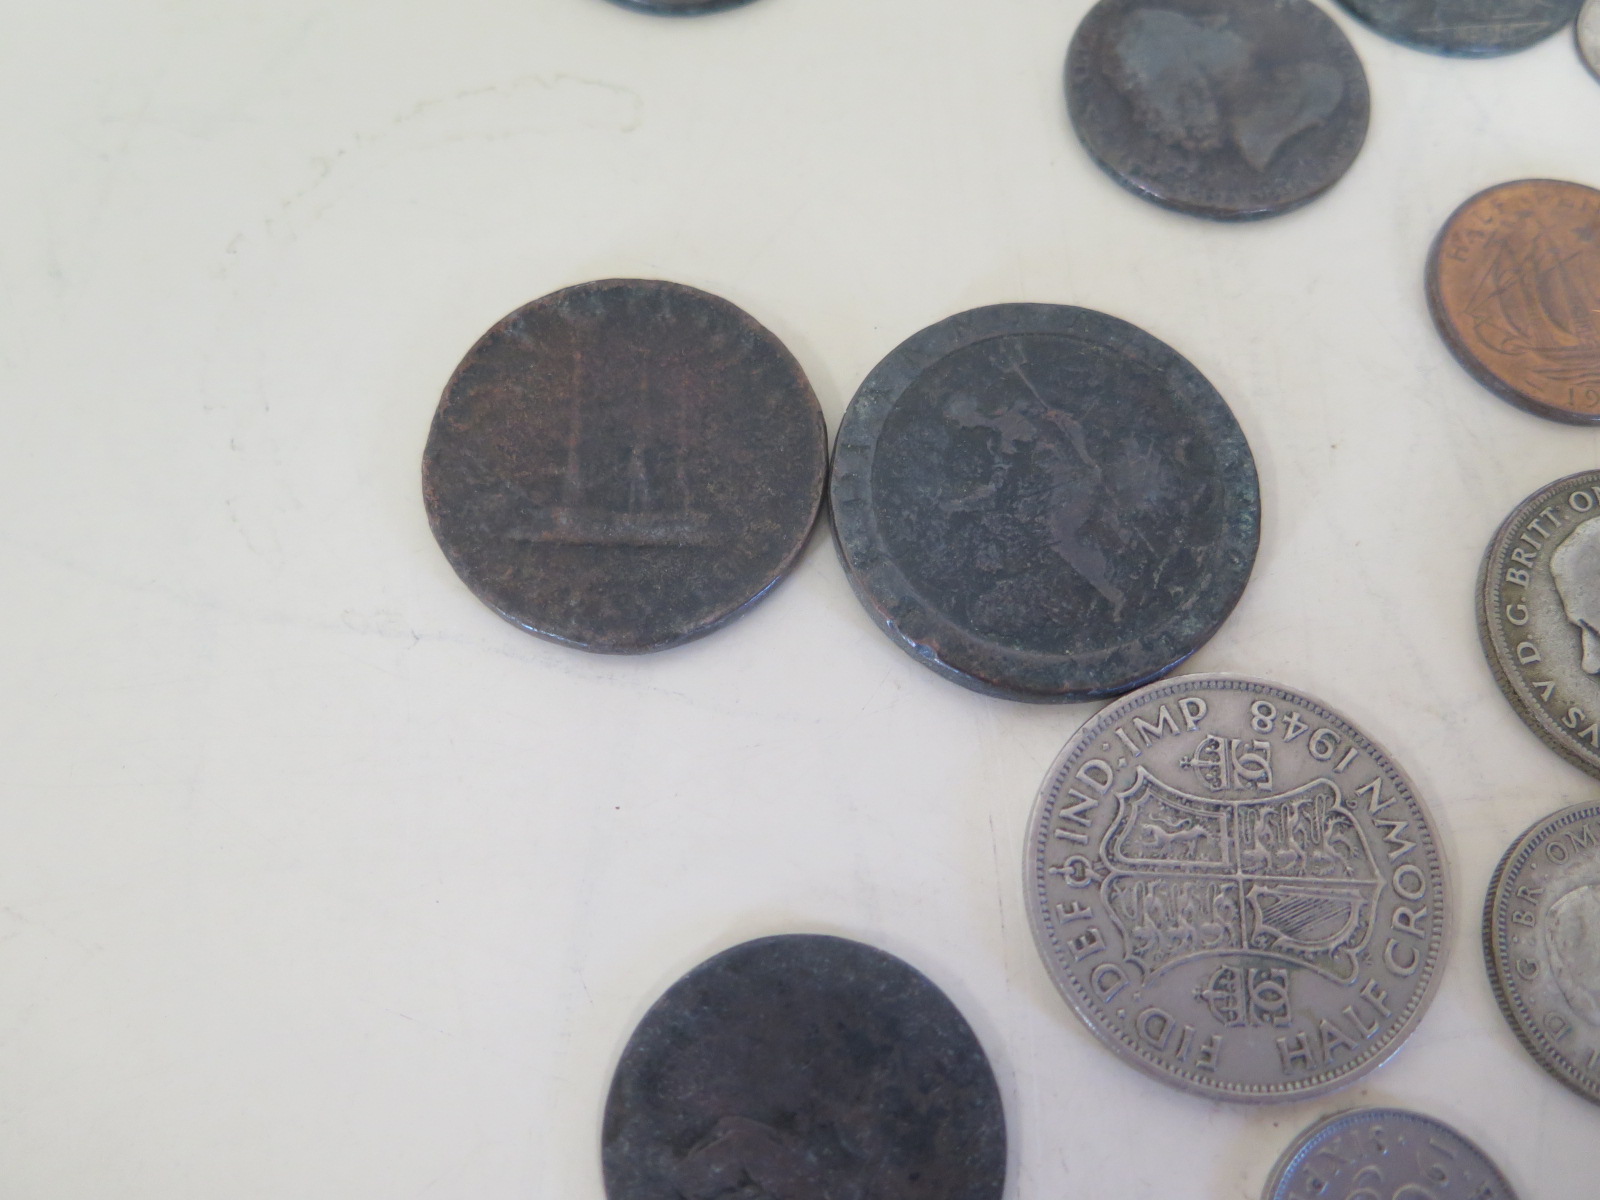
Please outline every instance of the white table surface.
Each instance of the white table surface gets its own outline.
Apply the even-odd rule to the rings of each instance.
[[[610,1073],[634,1022],[680,972],[739,939],[781,931],[839,932],[901,954],[943,986],[977,1029],[999,1077],[1012,1135],[1007,1198],[1253,1199],[1283,1145],[1320,1114],[1359,1103],[1411,1106],[1449,1121],[1494,1154],[1526,1200],[1594,1200],[1600,1112],[1544,1076],[1498,1016],[1478,950],[1482,894],[1500,852],[1532,820],[1600,789],[1542,747],[1495,690],[1474,633],[1474,573],[1496,524],[1530,490],[1596,462],[1596,433],[1525,416],[1473,383],[1434,336],[1420,286],[1428,241],[1455,204],[1489,183],[1537,175],[1600,183],[1600,92],[1564,34],[1507,60],[1456,62],[1402,49],[1335,12],[1367,65],[1374,105],[1368,145],[1342,184],[1295,215],[1230,227],[1167,213],[1121,192],[1079,150],[1063,112],[1059,67],[1085,0],[764,0],[713,18],[662,20],[595,1],[62,0],[9,6],[0,56],[0,483],[7,512],[0,631],[0,1195],[10,1200],[601,1200],[597,1127]],[[470,596],[432,543],[418,491],[419,455],[441,387],[473,339],[511,308],[562,285],[615,274],[672,278],[727,296],[781,336],[807,369],[833,430],[856,384],[900,339],[956,310],[1004,300],[1079,303],[1135,321],[1188,356],[1230,401],[1254,448],[1264,493],[1264,537],[1250,590],[1192,667],[1273,677],[1326,699],[1390,748],[1431,806],[1454,867],[1452,954],[1432,1010],[1394,1061],[1320,1101],[1252,1109],[1190,1098],[1123,1065],[1086,1033],[1053,990],[1030,941],[1019,879],[1024,826],[1046,765],[1091,709],[985,699],[935,677],[889,643],[855,602],[822,527],[792,578],[742,620],[693,646],[633,660],[584,655],[521,634]]]

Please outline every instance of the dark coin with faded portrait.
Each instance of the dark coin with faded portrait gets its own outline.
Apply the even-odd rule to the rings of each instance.
[[[750,0],[613,0],[613,2],[630,9],[665,15],[697,15],[718,12],[746,4]]]
[[[999,1091],[986,1055],[966,1020],[934,983],[900,959],[861,943],[825,935],[788,935],[747,942],[709,959],[673,985],[647,1012],[622,1053],[605,1107],[601,1161],[607,1200],[731,1200],[748,1197],[796,1200],[1000,1200],[1006,1169],[1005,1126]]]
[[[826,467],[826,437],[821,410],[799,365],[776,337],[732,303],[678,283],[622,279],[581,284],[533,301],[494,325],[469,352],[449,382],[432,423],[423,462],[423,495],[432,529],[451,566],[484,603],[518,627],[567,645],[594,651],[630,653],[666,648],[713,631],[764,595],[794,562],[819,512]]]
[[[884,632],[919,661],[954,681],[988,694],[1029,701],[1074,701],[1124,692],[1172,669],[1206,642],[1232,610],[1248,580],[1258,543],[1259,491],[1252,454],[1232,411],[1199,371],[1167,345],[1125,321],[1087,309],[1049,304],[1003,304],[954,315],[911,337],[874,368],[852,399],[837,439],[830,500],[839,552],[859,598]]]
[[[1477,380],[1498,396],[1536,415],[1579,425],[1600,422],[1600,190],[1571,182],[1535,179],[1498,184],[1466,200],[1447,220],[1434,242],[1426,268],[1426,295],[1436,327],[1458,361]]]
[[[1365,140],[1370,96],[1361,62],[1337,25],[1308,0],[1101,0],[1081,22],[1068,54],[1065,85],[1070,116],[1083,146],[1115,180],[1151,201],[1189,214],[1231,220],[1264,217],[1291,210],[1323,193],[1347,171]]]
[[[1452,56],[1481,57],[1500,55],[1521,50],[1553,34],[1573,19],[1582,0],[1339,0],[1344,7],[1382,35],[1414,48]]]

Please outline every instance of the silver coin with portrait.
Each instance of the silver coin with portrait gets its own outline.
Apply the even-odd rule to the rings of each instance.
[[[1600,471],[1587,471],[1558,480],[1530,496],[1505,520],[1486,553],[1479,584],[1479,627],[1488,662],[1503,693],[1534,732],[1561,756],[1593,775],[1600,776]]]
[[[1490,978],[1503,1012],[1523,1045],[1547,1071],[1589,1100],[1600,1103],[1600,804],[1588,803],[1568,808],[1538,822],[1514,843],[1501,862],[1491,885],[1485,909],[1485,951]]]
[[[1117,701],[1086,723],[1062,751],[1038,795],[1025,856],[1027,904],[1038,949],[1058,989],[1093,1033],[1128,1062],[1177,1087],[1221,1099],[1257,1102],[1306,1098],[1342,1086],[1387,1059],[1419,1021],[1437,983],[1447,934],[1446,869],[1427,810],[1393,760],[1364,733],[1323,703],[1281,685],[1228,675],[1191,675],[1152,684]]]

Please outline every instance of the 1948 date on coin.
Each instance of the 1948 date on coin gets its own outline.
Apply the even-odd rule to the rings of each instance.
[[[1166,1083],[1224,1100],[1267,1101],[1320,1095],[1388,1058],[1418,1021],[1436,984],[1446,936],[1446,872],[1427,811],[1395,764],[1366,736],[1322,703],[1279,685],[1224,675],[1196,675],[1153,684],[1107,707],[1068,743],[1040,792],[1025,860],[1035,941],[1058,988],[1093,1032],[1113,1050]]]

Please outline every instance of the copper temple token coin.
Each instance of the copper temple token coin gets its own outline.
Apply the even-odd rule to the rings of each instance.
[[[954,315],[911,337],[874,368],[853,398],[838,433],[830,500],[837,543],[849,578],[869,614],[899,646],[945,677],[987,694],[1032,701],[1069,701],[1116,694],[1164,674],[1204,644],[1233,608],[1248,580],[1258,542],[1259,491],[1250,447],[1227,404],[1195,367],[1165,344],[1125,321],[1086,309],[1048,304],[1003,304]]]
[[[602,1163],[607,1200],[1000,1200],[1006,1169],[1005,1123],[998,1088],[984,1051],[964,1017],[934,983],[902,960],[858,942],[825,935],[788,935],[747,942],[715,956],[675,983],[648,1011],[622,1053],[604,1111]]]
[[[1453,354],[1478,381],[1503,398],[1537,415],[1573,423],[1600,423],[1600,191],[1579,184],[1549,180],[1525,180],[1493,186],[1468,200],[1447,220],[1434,243],[1427,265],[1427,296],[1434,321]]]
[[[1551,35],[1572,19],[1581,0],[1339,0],[1346,9],[1382,35],[1418,49],[1454,56],[1485,57],[1519,51]]]
[[[423,494],[433,531],[452,568],[484,603],[520,628],[586,650],[627,653],[662,649],[713,631],[762,596],[793,564],[818,514],[826,467],[826,437],[821,410],[799,365],[773,334],[724,299],[679,284],[645,280],[606,280],[571,287],[530,303],[498,322],[471,349],[446,387],[431,427],[423,462]]]
[[[1347,171],[1364,141],[1369,116],[1369,93],[1361,62],[1337,25],[1308,0],[1101,0],[1081,22],[1067,55],[1066,86],[1069,113],[1082,145],[1115,180],[1147,199],[1179,211],[1219,219],[1248,219],[1284,212],[1319,196]]]

